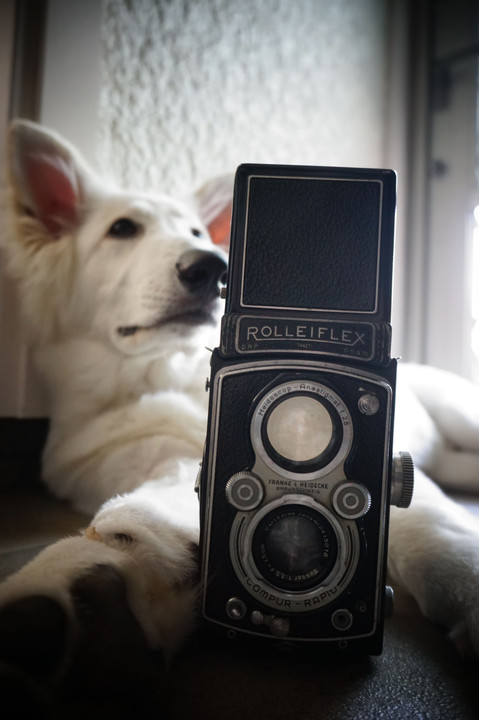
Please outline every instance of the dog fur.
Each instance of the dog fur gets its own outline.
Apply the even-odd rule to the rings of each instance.
[[[12,229],[5,246],[9,270],[17,281],[35,361],[43,379],[49,401],[50,432],[43,458],[43,479],[52,493],[93,516],[90,525],[81,535],[55,543],[0,586],[0,638],[8,626],[24,638],[22,655],[4,643],[4,660],[31,672],[31,656],[37,652],[41,627],[56,628],[59,649],[52,660],[51,677],[70,682],[83,662],[86,636],[94,648],[99,627],[114,622],[104,607],[119,607],[121,620],[110,632],[124,639],[128,627],[129,664],[144,667],[148,652],[159,652],[168,660],[194,626],[197,596],[198,501],[193,489],[204,442],[207,395],[203,387],[209,372],[209,351],[218,342],[219,288],[225,269],[226,254],[211,242],[205,222],[214,233],[231,199],[231,183],[216,182],[186,205],[165,196],[127,192],[107,185],[90,169],[75,148],[58,135],[32,123],[16,121],[9,135],[9,183]],[[448,498],[431,478],[450,489],[479,490],[479,388],[458,377],[430,368],[404,365],[400,370],[396,431],[397,448],[412,451],[417,467],[414,499],[409,510],[392,508],[389,559],[390,577],[415,597],[426,617],[445,626],[461,653],[479,653],[479,527],[476,519]],[[85,604],[93,605],[90,635],[85,635]],[[107,660],[117,673],[118,642]]]

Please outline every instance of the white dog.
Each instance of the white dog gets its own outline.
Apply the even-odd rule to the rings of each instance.
[[[36,674],[35,658],[41,655],[50,675],[71,682],[80,667],[84,685],[100,683],[86,658],[107,655],[101,680],[135,673],[147,677],[151,652],[160,651],[168,658],[193,627],[197,594],[198,501],[193,489],[204,442],[207,395],[203,387],[209,372],[209,348],[218,344],[219,288],[225,276],[225,254],[211,242],[206,226],[194,210],[167,197],[130,193],[106,186],[86,165],[74,148],[55,134],[31,123],[16,122],[11,129],[9,175],[14,228],[6,247],[10,271],[18,279],[25,317],[29,324],[35,360],[45,382],[50,404],[50,431],[43,459],[43,477],[51,492],[94,516],[90,526],[80,536],[58,541],[0,587],[0,648],[5,660]],[[421,470],[450,488],[479,489],[479,389],[454,376],[428,368],[405,366],[401,371],[396,434],[399,448],[411,451],[417,464],[415,496],[409,510],[392,509],[389,560],[390,575],[416,598],[426,617],[444,624],[461,652],[479,653],[479,528],[475,519],[450,500]],[[226,207],[219,184],[200,194],[196,210],[211,224]],[[127,671],[117,659],[126,646],[129,658]],[[50,650],[46,661],[43,641],[47,636]]]

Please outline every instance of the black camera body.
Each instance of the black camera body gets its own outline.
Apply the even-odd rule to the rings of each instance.
[[[392,448],[396,363],[390,356],[390,323],[396,182],[394,171],[269,165],[240,165],[235,180],[229,271],[220,347],[212,351],[209,414],[206,448],[199,476],[203,617],[233,637],[247,636],[296,644],[377,654],[382,650],[389,503],[408,504],[412,490],[412,475],[404,483],[402,462],[393,462]]]

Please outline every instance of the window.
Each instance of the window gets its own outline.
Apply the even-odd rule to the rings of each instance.
[[[423,343],[421,360],[456,372],[479,381],[478,328],[474,324],[479,318],[479,288],[478,231],[474,221],[478,216],[479,197],[478,130],[477,126],[479,35],[477,2],[470,0],[439,0],[433,4],[430,73],[431,83],[430,106],[430,141],[428,155],[428,207],[426,228],[423,318]]]

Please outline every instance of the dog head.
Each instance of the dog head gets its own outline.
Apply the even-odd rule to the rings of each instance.
[[[32,329],[33,339],[42,342],[59,342],[86,334],[126,355],[153,356],[167,349],[197,344],[197,332],[218,320],[220,286],[225,280],[226,254],[219,246],[213,244],[205,223],[193,208],[166,196],[121,191],[104,183],[87,165],[76,149],[55,133],[30,122],[18,121],[12,124],[9,141],[9,181],[13,226],[7,254],[11,271],[20,284],[21,300]],[[197,202],[207,208],[208,221],[213,227],[225,209],[224,205],[215,209],[208,192]]]

